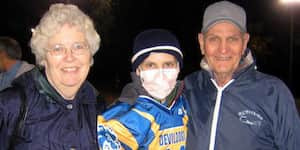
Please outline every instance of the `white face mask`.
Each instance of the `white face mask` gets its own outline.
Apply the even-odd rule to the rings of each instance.
[[[177,68],[173,68],[175,69],[155,69],[143,71],[140,71],[140,76],[142,83],[142,85],[149,94],[155,98],[160,99],[160,100],[166,98],[171,92],[174,88],[176,84],[177,77],[179,72],[179,69]]]

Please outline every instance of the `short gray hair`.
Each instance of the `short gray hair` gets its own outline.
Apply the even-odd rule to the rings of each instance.
[[[98,50],[100,45],[100,37],[95,28],[92,19],[83,12],[76,6],[71,4],[66,4],[58,3],[56,4],[52,4],[47,12],[44,14],[39,23],[32,31],[32,36],[30,42],[30,46],[36,58],[36,64],[42,65],[41,61],[45,59],[46,49],[45,49],[49,39],[55,34],[56,34],[63,25],[68,24],[77,27],[85,34],[90,50],[93,56]]]
[[[0,37],[0,51],[4,51],[6,53],[7,57],[9,57],[11,59],[15,59],[20,60],[22,57],[22,51],[21,47],[18,42],[14,39],[10,37],[4,36],[2,37]]]

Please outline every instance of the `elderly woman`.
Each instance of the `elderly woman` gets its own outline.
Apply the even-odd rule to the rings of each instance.
[[[36,62],[40,67],[24,74],[18,78],[13,82],[11,87],[5,90],[0,93],[0,149],[11,149],[34,150],[51,149],[55,150],[76,149],[84,150],[97,149],[96,134],[96,114],[101,111],[96,104],[96,95],[94,89],[86,80],[90,67],[93,63],[93,55],[97,52],[100,42],[100,38],[95,29],[92,20],[74,5],[57,4],[53,4],[48,11],[44,15],[39,24],[32,30],[33,34],[30,43],[32,50],[36,57]]]

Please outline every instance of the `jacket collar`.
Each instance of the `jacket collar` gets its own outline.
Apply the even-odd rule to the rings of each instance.
[[[57,102],[63,104],[64,104],[67,102],[51,85],[46,78],[45,74],[41,72],[44,72],[44,70],[36,68],[32,70],[32,72],[35,84],[36,84],[39,91],[39,93],[46,95],[48,100],[51,102]],[[76,100],[76,103],[81,103],[85,104],[96,103],[95,96],[95,90],[91,85],[90,83],[86,82],[85,81],[78,91],[74,99],[75,102]]]

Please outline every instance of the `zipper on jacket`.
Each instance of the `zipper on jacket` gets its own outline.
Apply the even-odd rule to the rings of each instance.
[[[219,114],[221,103],[222,97],[222,93],[225,88],[231,84],[234,80],[234,79],[231,80],[226,84],[222,87],[219,87],[214,79],[211,79],[213,83],[217,89],[218,93],[217,91],[217,96],[215,105],[213,115],[211,130],[210,137],[209,150],[214,150],[215,146],[216,134],[217,126],[219,118]]]

